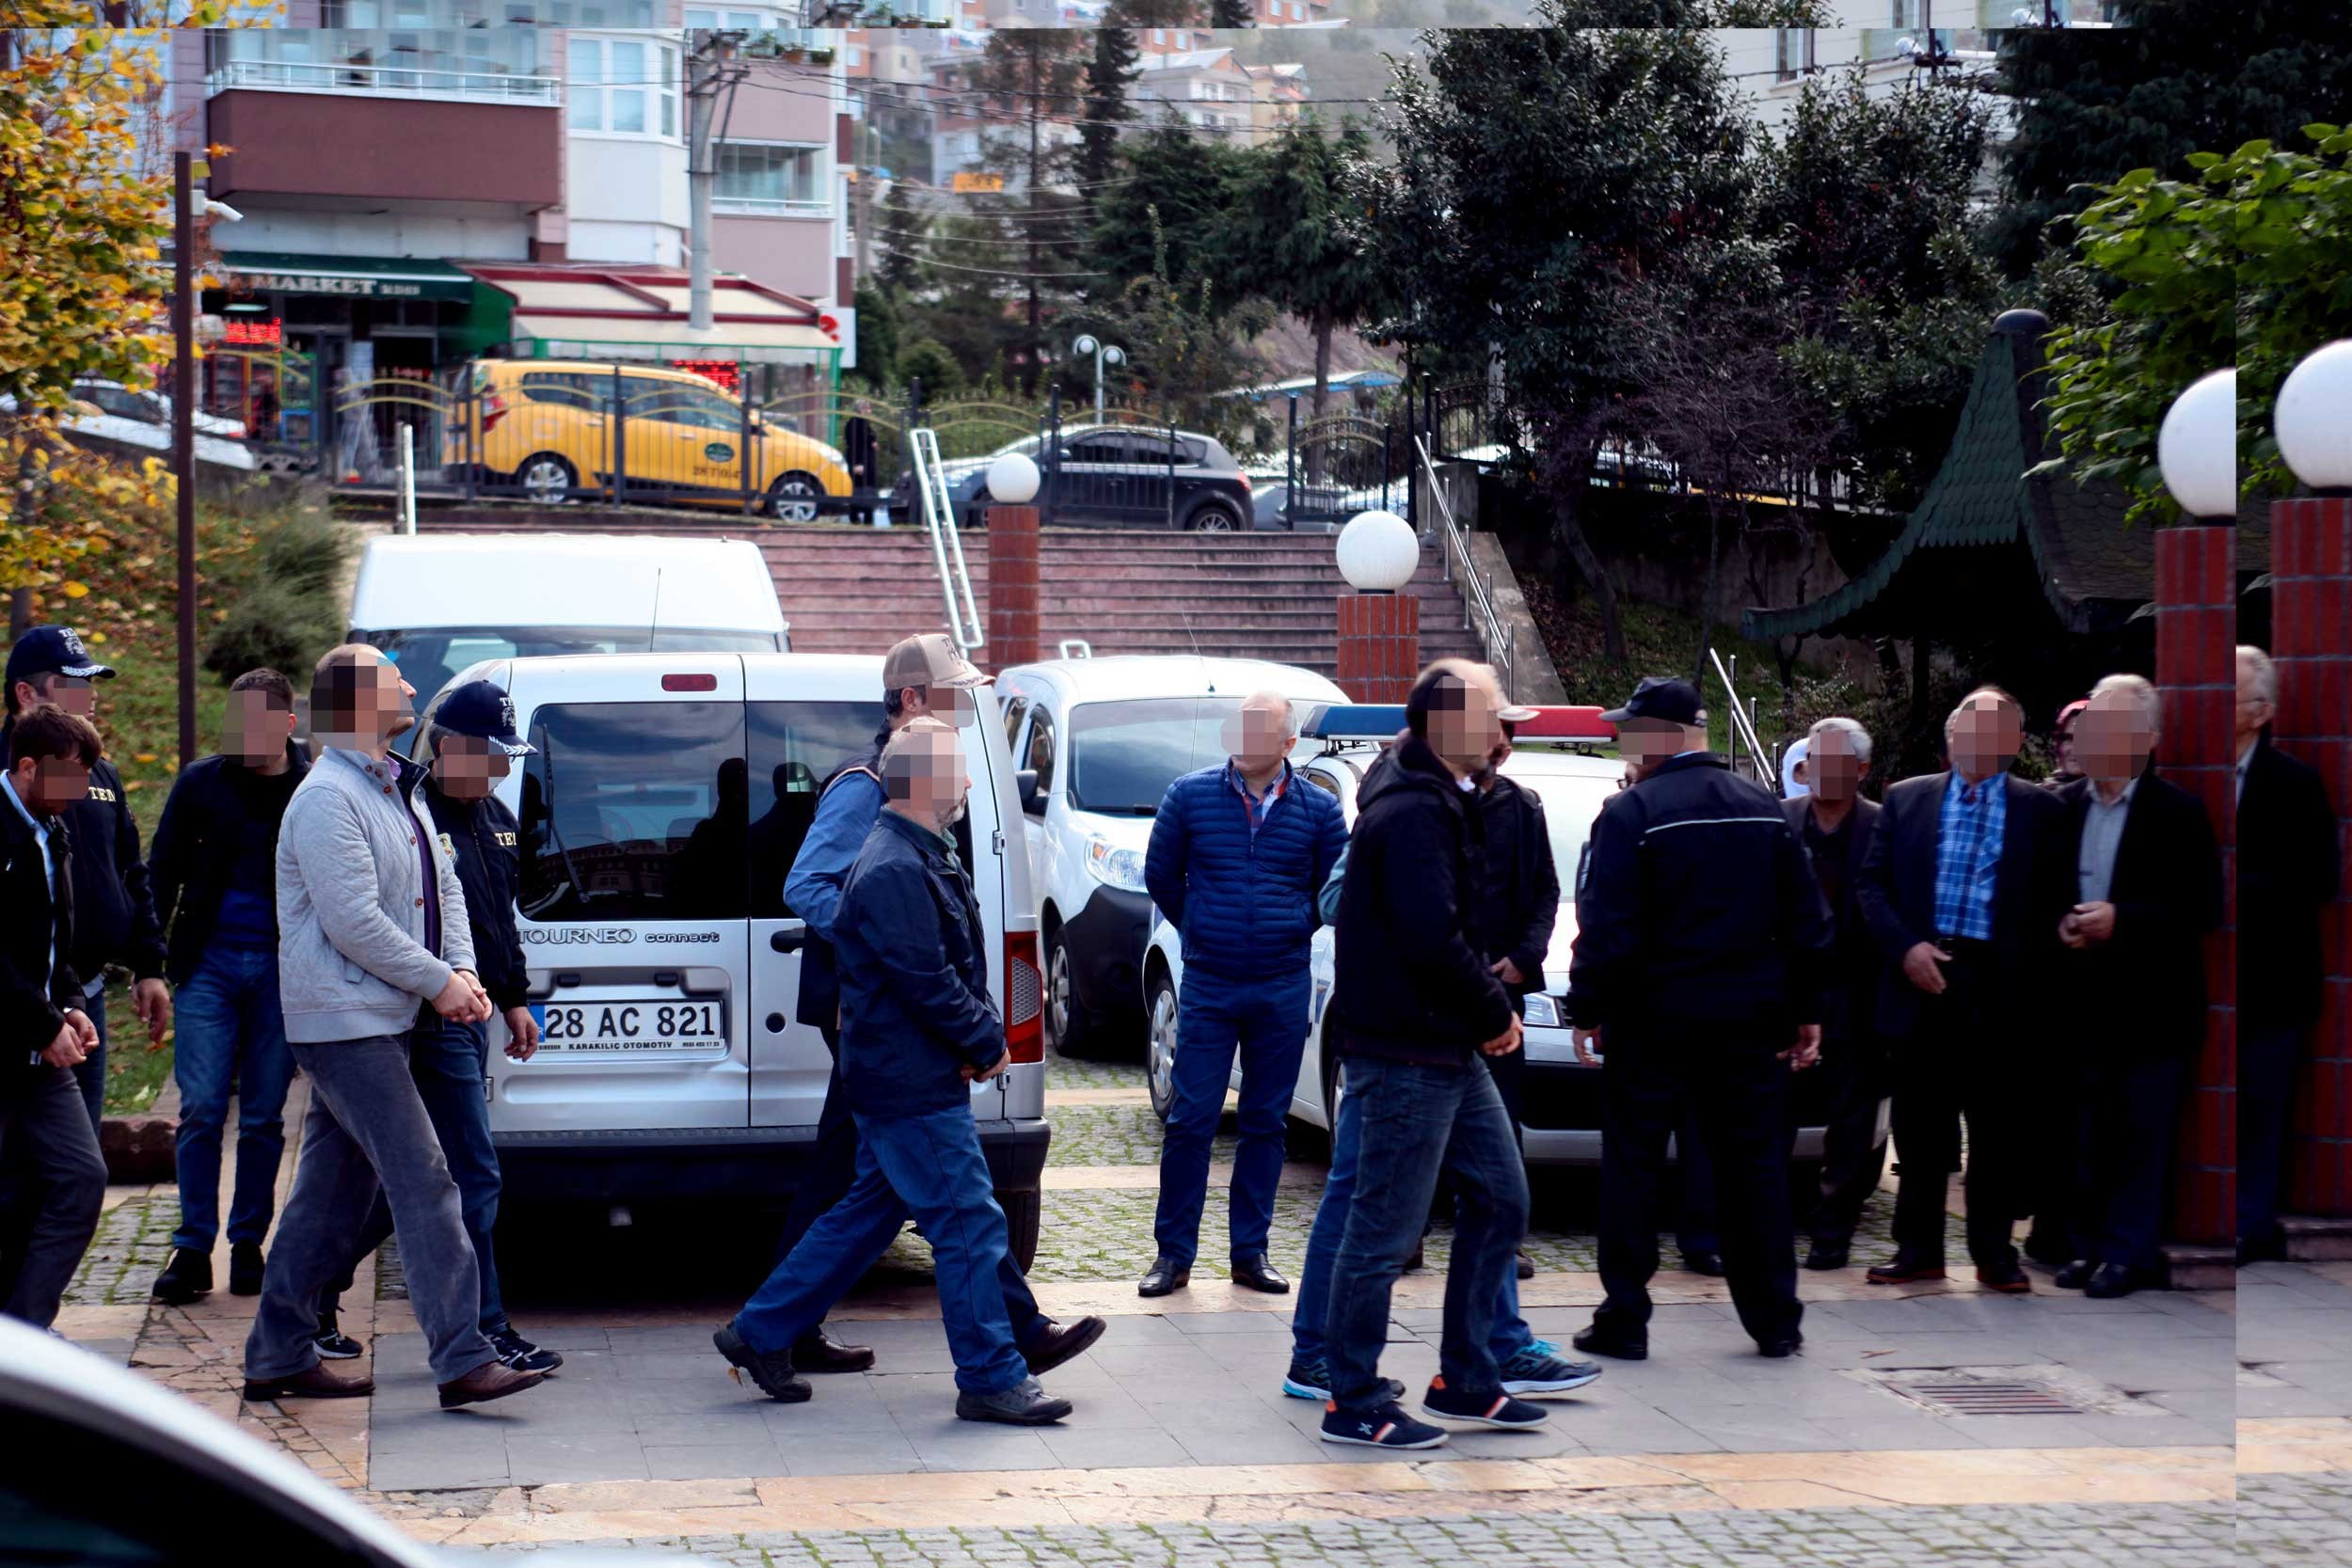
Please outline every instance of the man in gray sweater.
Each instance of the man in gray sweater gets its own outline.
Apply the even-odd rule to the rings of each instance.
[[[492,1006],[476,975],[462,888],[417,790],[425,771],[389,750],[389,739],[412,726],[411,690],[377,649],[348,643],[321,659],[311,686],[311,725],[320,756],[293,795],[279,831],[276,863],[280,988],[288,1043],[313,1089],[295,1180],[268,1261],[259,1313],[246,1347],[246,1400],[358,1397],[373,1392],[372,1378],[342,1378],[322,1366],[314,1341],[319,1292],[336,1279],[381,1187],[392,1213],[416,1316],[425,1336],[443,1409],[497,1399],[536,1385],[545,1375],[510,1370],[478,1330],[478,1266],[462,1221],[460,1196],[409,1069],[408,1032],[433,1014],[459,1022],[486,1020]]]

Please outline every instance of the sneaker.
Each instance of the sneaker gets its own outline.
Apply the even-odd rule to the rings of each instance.
[[[1329,1390],[1329,1375],[1327,1364],[1324,1359],[1301,1360],[1295,1358],[1283,1382],[1282,1392],[1289,1397],[1329,1403],[1333,1397]],[[1382,1379],[1383,1400],[1390,1402],[1401,1402],[1406,1396],[1406,1386],[1400,1380]]]
[[[563,1366],[563,1358],[559,1353],[538,1347],[516,1332],[511,1325],[488,1337],[501,1362],[516,1371],[539,1373],[551,1371]]]
[[[1563,1359],[1547,1341],[1536,1341],[1523,1348],[1502,1367],[1502,1389],[1506,1394],[1518,1395],[1567,1392],[1596,1381],[1603,1374],[1603,1369],[1596,1363]]]
[[[323,1358],[333,1360],[356,1359],[365,1353],[365,1347],[355,1339],[340,1332],[338,1315],[334,1309],[321,1312],[313,1339],[314,1347]]]
[[[1449,1437],[1445,1430],[1413,1418],[1393,1399],[1375,1406],[1345,1411],[1334,1402],[1327,1402],[1320,1433],[1323,1442],[1396,1449],[1425,1449],[1443,1446]]]
[[[1003,1391],[988,1394],[960,1391],[955,1413],[962,1420],[1023,1426],[1041,1426],[1058,1422],[1073,1412],[1071,1402],[1047,1395],[1036,1378],[1027,1378]]]
[[[747,1375],[755,1385],[772,1399],[785,1403],[806,1402],[812,1396],[811,1385],[795,1374],[789,1352],[762,1353],[755,1350],[742,1339],[731,1322],[713,1332],[713,1344],[731,1365],[730,1376],[739,1383]]]
[[[1528,1429],[1546,1425],[1549,1414],[1540,1407],[1500,1391],[1492,1394],[1474,1394],[1448,1387],[1441,1376],[1434,1380],[1422,1401],[1423,1413],[1445,1420],[1502,1429]]]

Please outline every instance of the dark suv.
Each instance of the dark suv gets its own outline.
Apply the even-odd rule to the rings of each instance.
[[[954,515],[962,528],[985,527],[985,510],[993,502],[986,487],[987,467],[998,457],[1016,451],[1040,461],[1043,484],[1037,502],[1052,524],[1125,528],[1172,528],[1195,531],[1240,531],[1252,526],[1251,484],[1231,453],[1210,436],[1161,428],[1089,424],[1064,427],[1057,462],[1041,455],[1041,437],[1024,437],[984,457],[949,461],[943,465]],[[916,493],[909,474],[895,492],[911,509]]]

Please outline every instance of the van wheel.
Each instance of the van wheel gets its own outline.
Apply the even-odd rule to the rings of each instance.
[[[1009,1234],[1009,1249],[1025,1275],[1033,1267],[1040,1240],[1041,1214],[1041,1190],[1035,1188],[1017,1190],[997,1190],[994,1196],[1007,1220]]]
[[[769,515],[780,521],[803,523],[816,521],[819,515],[818,505],[824,495],[823,488],[817,479],[807,473],[796,471],[781,476],[771,487],[767,495],[766,509]]]
[[[1175,987],[1166,972],[1154,974],[1150,992],[1146,1049],[1147,1082],[1152,1108],[1164,1125],[1171,1112],[1173,1094],[1173,1069],[1176,1056],[1179,1022],[1179,997]]]
[[[1186,531],[1212,532],[1235,532],[1240,531],[1241,523],[1237,515],[1224,502],[1212,501],[1201,504],[1184,519],[1183,526]]]
[[[543,451],[526,458],[514,473],[513,481],[526,499],[544,504],[566,504],[570,499],[570,492],[577,483],[577,472],[569,462],[558,454]]]
[[[1046,942],[1046,1003],[1044,1020],[1049,1043],[1057,1054],[1073,1058],[1091,1058],[1104,1048],[1105,1033],[1100,1021],[1087,1008],[1077,993],[1073,964],[1059,927],[1049,933]]]

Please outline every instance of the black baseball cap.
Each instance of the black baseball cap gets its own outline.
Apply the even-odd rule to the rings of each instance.
[[[17,682],[54,673],[81,679],[114,677],[117,671],[93,659],[77,633],[70,627],[43,626],[31,628],[13,645],[7,662],[5,680],[11,690]]]
[[[493,681],[483,679],[459,685],[443,699],[432,717],[435,724],[447,732],[487,740],[509,756],[532,754],[536,749],[522,741],[516,733],[515,710],[510,696]]]
[[[1675,677],[1645,677],[1623,707],[1601,714],[1602,721],[1620,727],[1631,721],[1647,721],[1694,726],[1703,721],[1704,708],[1698,690],[1688,682]]]

